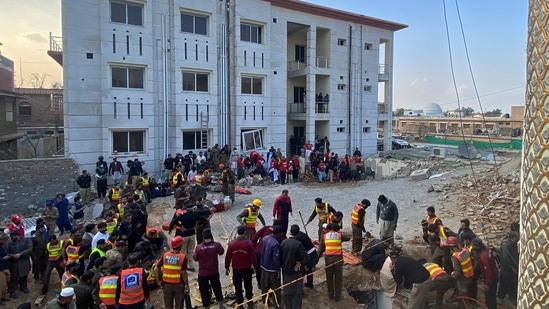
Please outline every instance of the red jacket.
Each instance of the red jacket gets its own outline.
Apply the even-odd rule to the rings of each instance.
[[[495,257],[491,251],[487,247],[483,247],[485,248],[481,249],[478,255],[478,265],[481,275],[484,280],[485,285],[490,285],[498,279],[499,272],[495,261]]]
[[[292,161],[292,163],[294,168],[299,168],[299,160],[298,158],[294,158]]]
[[[227,249],[225,260],[225,269],[228,271],[232,264],[233,269],[246,269],[253,268],[257,270],[258,266],[252,243],[250,240],[240,236],[233,240],[232,240]]]
[[[325,164],[322,162],[320,162],[317,167],[319,171],[325,171]]]
[[[256,232],[252,238],[252,242],[254,246],[256,254],[260,254],[261,252],[262,247],[261,244],[261,240],[265,237],[272,234],[273,228],[273,226],[264,226]]]
[[[284,196],[280,195],[275,199],[273,207],[273,217],[276,217],[278,221],[282,218],[283,212],[287,211],[287,213],[285,213],[286,217],[288,213],[293,213],[292,206],[291,198],[288,196]],[[285,205],[283,204],[287,205],[287,210],[282,208],[286,208],[281,205]]]
[[[279,168],[280,172],[287,172],[288,166],[288,165],[287,161],[283,161],[279,164]]]

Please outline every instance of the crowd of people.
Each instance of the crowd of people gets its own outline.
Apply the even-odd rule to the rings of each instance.
[[[423,308],[429,291],[436,290],[435,308],[439,309],[444,307],[444,295],[448,290],[453,289],[453,295],[447,300],[456,300],[461,308],[465,308],[478,298],[478,282],[482,280],[484,292],[484,305],[490,309],[494,309],[503,304],[507,296],[511,305],[516,306],[517,300],[518,265],[519,253],[517,245],[519,238],[517,223],[512,224],[507,238],[503,241],[499,250],[485,244],[470,228],[470,221],[465,218],[461,220],[459,229],[455,232],[443,224],[441,219],[436,215],[434,206],[427,207],[427,218],[421,222],[423,238],[429,248],[425,254],[428,258],[415,259],[411,257],[403,256],[403,249],[392,245],[393,236],[386,233],[385,223],[380,225],[380,238],[371,241],[361,255],[362,266],[373,271],[379,271],[382,287],[389,296],[394,296],[398,284],[412,291],[407,308]],[[377,212],[383,221],[383,206],[392,203],[380,196]],[[390,222],[389,230],[395,231],[398,218],[398,211]],[[390,252],[386,254],[388,247]]]

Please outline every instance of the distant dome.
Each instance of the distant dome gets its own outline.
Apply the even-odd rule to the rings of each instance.
[[[435,117],[442,117],[444,113],[443,112],[441,106],[436,103],[428,103],[423,109],[423,114],[424,116]]]

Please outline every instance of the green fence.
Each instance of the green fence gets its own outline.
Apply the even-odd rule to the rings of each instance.
[[[489,149],[493,148],[508,149],[518,150],[522,149],[522,139],[513,139],[508,142],[503,142],[499,139],[497,142],[493,141],[492,142],[475,140],[469,137],[465,137],[465,141],[471,143],[478,149]],[[428,135],[427,135],[425,139],[428,143],[444,145],[448,145],[457,146],[463,144],[463,139],[458,139],[454,137],[450,138],[444,138]]]

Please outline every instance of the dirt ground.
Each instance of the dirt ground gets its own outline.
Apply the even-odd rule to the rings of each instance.
[[[322,258],[317,266],[318,270],[315,274],[315,289],[305,289],[302,308],[308,309],[329,308],[377,308],[360,304],[347,293],[354,289],[366,290],[380,289],[379,274],[375,274],[359,266],[344,265],[343,291],[341,301],[335,302],[328,299],[325,277],[323,268],[324,262]],[[428,190],[429,183],[414,183],[422,195],[439,194],[440,207],[454,213],[457,220],[461,210],[452,208],[448,205],[459,204],[463,198],[456,190],[461,190],[461,186],[454,184],[466,182],[471,179],[469,166],[454,164],[456,163],[438,166],[433,172],[453,172],[452,176],[448,176],[443,182],[451,185],[439,193],[433,193]],[[173,214],[173,197],[168,197],[155,199],[148,207],[149,213],[149,226],[159,226],[171,218]],[[244,206],[244,202],[250,198],[237,196],[237,202],[227,214],[221,213],[215,220],[221,224],[221,228],[216,237],[225,247],[235,225],[233,215]],[[419,234],[404,235],[403,245],[405,254],[416,258],[425,257],[426,247]],[[33,302],[39,295],[41,286],[34,283],[29,274],[29,288],[32,292],[26,295],[21,292],[18,293],[19,299],[6,302],[4,308],[15,308],[23,302]],[[312,183],[294,185],[293,193],[299,190],[299,194],[311,199],[324,188],[324,184]],[[500,175],[511,173],[516,173],[520,164],[520,155],[515,155],[511,160],[498,169]],[[55,297],[59,290],[59,281],[54,271],[50,285],[50,292],[40,308],[49,300]],[[346,190],[354,188],[359,190],[366,185],[367,189],[372,183],[358,182],[344,185],[336,184],[332,185],[335,190]],[[192,288],[193,305],[198,307],[202,304],[197,301],[196,272],[188,273]],[[162,292],[158,289],[152,292],[150,302],[156,308],[163,308]],[[280,188],[257,187],[253,190],[264,192],[261,197],[269,198],[276,196],[274,192],[279,192]],[[222,274],[222,282],[224,293],[231,293],[234,289],[226,277]],[[403,308],[405,301],[405,297],[397,296],[393,302],[393,308]],[[263,308],[262,299],[257,299],[255,308]],[[260,295],[254,280],[254,296]],[[223,273],[223,256],[220,260],[220,274]],[[350,252],[351,243],[345,243],[344,247]],[[483,295],[483,287],[479,284],[479,296]],[[499,308],[512,308],[506,300],[506,306],[499,306]],[[387,185],[391,185],[391,181],[399,184],[397,179],[387,181]],[[419,216],[424,216],[424,211],[422,207]],[[482,167],[479,171],[485,171],[487,167]],[[492,177],[484,172],[486,178]],[[434,298],[433,292],[429,300]],[[299,222],[294,216],[295,223]],[[447,308],[454,308],[449,304]]]

